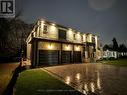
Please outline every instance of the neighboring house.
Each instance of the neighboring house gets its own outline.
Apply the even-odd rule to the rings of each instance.
[[[106,44],[103,48],[103,58],[110,59],[108,58],[113,58],[118,59],[116,58],[127,56],[127,51],[119,51],[121,50],[115,51],[112,46],[107,46]]]
[[[97,59],[101,58],[100,49],[99,51],[100,46],[99,37],[95,35],[87,33],[88,34],[81,33],[76,30],[66,27],[50,22],[42,19],[38,20],[30,34],[27,39],[27,59],[31,61],[31,65],[34,66],[45,65],[52,64],[56,64],[73,63],[92,62],[96,61]]]
[[[114,50],[113,51],[113,46],[111,45],[105,45],[103,48],[103,58],[107,59],[111,58],[115,58],[115,60],[118,56],[118,52]]]
[[[120,57],[127,56],[127,51],[124,52],[120,51],[118,53],[118,57]]]
[[[103,58],[113,58],[117,59],[117,51],[109,50],[108,49],[105,51],[103,51]]]

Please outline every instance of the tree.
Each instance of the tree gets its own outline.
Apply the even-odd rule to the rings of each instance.
[[[103,48],[103,50],[105,50],[109,49],[109,47],[106,43]]]
[[[28,24],[23,21],[18,17],[15,18],[11,19],[0,18],[0,59],[2,59],[6,57],[8,58],[11,57],[15,56],[19,57],[20,56],[21,44],[21,38],[22,40],[22,45],[25,52],[26,46],[26,39],[28,36],[33,26],[32,24]]]
[[[113,50],[118,51],[118,44],[115,37],[114,39],[113,37],[112,43],[113,41]]]
[[[8,38],[8,34],[10,30],[9,24],[9,20],[4,18],[0,18],[0,56],[4,56],[8,55],[8,44],[7,40]],[[6,52],[3,51],[7,50],[6,51]]]
[[[122,52],[127,52],[127,48],[124,44],[120,44],[119,47],[119,51]]]

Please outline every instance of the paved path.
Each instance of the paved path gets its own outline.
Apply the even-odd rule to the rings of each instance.
[[[101,64],[69,64],[71,65],[56,66],[44,68],[55,75],[60,78],[67,84],[74,87],[76,89],[87,95],[127,95],[127,67],[118,67],[110,65],[106,65],[99,63]]]

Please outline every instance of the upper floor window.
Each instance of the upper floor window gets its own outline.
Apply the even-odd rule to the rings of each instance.
[[[62,40],[66,40],[66,31],[61,29],[58,29],[59,35],[59,39]]]
[[[83,41],[83,35],[81,35],[81,41]]]
[[[95,42],[95,37],[93,35],[92,40],[92,42]]]
[[[74,40],[76,40],[76,34],[74,34]]]
[[[47,28],[46,24],[45,26],[44,24],[43,33],[43,34],[47,34],[48,33]]]

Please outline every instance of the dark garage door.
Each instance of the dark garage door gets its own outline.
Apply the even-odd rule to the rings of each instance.
[[[81,61],[81,51],[74,51],[73,57],[74,63],[80,63]]]
[[[71,63],[71,51],[62,51],[61,56],[61,62],[64,63]]]
[[[39,65],[43,65],[54,64],[58,64],[58,56],[59,52],[58,51],[46,50],[39,50]]]

